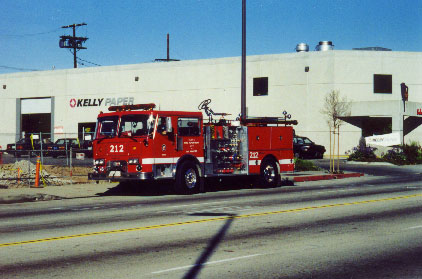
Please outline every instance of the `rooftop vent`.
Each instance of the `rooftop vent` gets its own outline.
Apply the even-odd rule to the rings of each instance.
[[[309,47],[308,44],[304,43],[299,43],[298,45],[297,43],[296,49],[295,47],[296,52],[307,52],[309,51]]]
[[[332,41],[320,41],[318,45],[315,48],[316,51],[325,51],[332,50],[334,49],[334,45],[333,45]]]

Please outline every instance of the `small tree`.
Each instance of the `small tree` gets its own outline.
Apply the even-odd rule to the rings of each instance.
[[[345,96],[341,98],[338,90],[333,90],[325,96],[324,102],[324,106],[321,112],[325,117],[330,130],[330,172],[334,172],[335,168],[334,157],[332,158],[331,154],[332,146],[334,150],[333,155],[335,154],[335,145],[336,147],[335,136],[337,134],[337,170],[339,173],[339,144],[340,126],[344,124],[344,121],[340,117],[350,116],[350,110],[351,104]],[[334,134],[333,146],[331,143],[331,134]]]

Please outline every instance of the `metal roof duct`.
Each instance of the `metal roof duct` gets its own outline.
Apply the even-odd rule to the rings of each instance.
[[[318,45],[315,48],[316,51],[327,51],[332,50],[334,49],[334,45],[333,45],[332,41],[320,41]]]
[[[304,43],[299,43],[298,45],[297,43],[296,49],[295,47],[296,52],[307,52],[309,51],[309,47],[308,44]]]

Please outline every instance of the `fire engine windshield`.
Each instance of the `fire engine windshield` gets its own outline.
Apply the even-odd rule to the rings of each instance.
[[[103,117],[98,119],[97,128],[97,138],[111,137],[115,137],[116,135],[118,121],[118,117],[116,116],[109,116],[107,117]]]
[[[126,132],[126,133],[130,132],[132,136],[141,136],[148,135],[151,131],[151,123],[150,115],[139,114],[136,114],[132,115],[123,115],[121,118],[120,128],[119,135],[121,135]]]

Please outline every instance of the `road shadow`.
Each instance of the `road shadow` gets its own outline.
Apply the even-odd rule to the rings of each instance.
[[[213,192],[226,191],[248,189],[268,189],[285,186],[294,186],[293,180],[288,180],[284,179],[280,181],[280,186],[265,186],[261,181],[260,183],[259,177],[251,176],[239,176],[237,177],[211,178],[207,178],[205,185],[205,190],[208,192]]]
[[[231,225],[236,215],[224,213],[200,213],[196,214],[191,214],[197,216],[208,216],[206,217],[215,216],[215,217],[228,216],[224,224],[216,235],[209,241],[207,246],[187,273],[183,277],[183,279],[192,279],[196,278],[208,260],[212,255],[218,246],[223,240],[223,239]]]
[[[96,194],[99,196],[156,196],[175,195],[172,181],[138,181],[140,182],[120,183],[116,186],[107,190],[106,192]],[[219,192],[248,189],[268,189],[273,187],[266,187],[260,184],[256,177],[246,176],[242,176],[238,177],[212,178],[205,179],[205,192]],[[286,185],[292,185],[291,183]]]
[[[142,182],[120,183],[116,187],[109,188],[105,193],[97,193],[98,196],[161,196],[174,194],[172,190],[172,183],[154,182],[146,182],[140,181]]]

